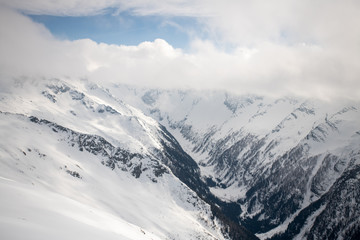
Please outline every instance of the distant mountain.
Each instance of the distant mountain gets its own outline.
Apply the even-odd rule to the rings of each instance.
[[[234,205],[220,200],[211,193],[207,184],[202,179],[199,166],[165,127],[152,118],[145,115],[139,110],[125,103],[120,96],[113,95],[111,91],[86,81],[72,81],[68,79],[35,80],[23,78],[15,81],[14,85],[0,91],[0,121],[1,127],[0,156],[0,186],[1,190],[0,207],[0,235],[2,239],[71,239],[75,238],[88,239],[256,239],[256,237],[243,227],[232,221],[227,214]]]
[[[118,96],[125,101],[138,108],[164,125],[177,140],[183,148],[199,164],[201,177],[210,189],[212,193],[224,201],[233,204],[231,211],[225,211],[230,218],[242,224],[262,239],[358,239],[360,234],[360,198],[359,194],[360,178],[360,102],[338,101],[325,102],[313,99],[305,99],[289,97],[277,99],[252,95],[241,96],[219,91],[167,90],[140,88],[123,85],[112,85],[108,87],[113,95]]]

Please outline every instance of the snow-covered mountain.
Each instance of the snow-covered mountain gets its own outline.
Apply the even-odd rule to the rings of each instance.
[[[345,101],[323,101],[288,97],[279,99],[252,95],[241,96],[219,91],[164,90],[139,88],[122,85],[112,85],[108,87],[114,95],[119,96],[125,101],[138,108],[164,125],[179,142],[184,149],[200,166],[202,179],[216,196],[228,202],[236,204],[228,215],[244,225],[262,239],[360,239],[360,103]]]
[[[1,126],[0,157],[0,186],[1,190],[0,207],[0,239],[71,239],[75,238],[88,239],[257,239],[244,228],[230,221],[226,213],[233,205],[220,200],[211,193],[206,183],[201,180],[200,169],[195,161],[184,151],[179,143],[166,128],[150,117],[145,115],[139,110],[123,102],[121,95],[115,96],[111,91],[86,81],[66,79],[36,80],[23,78],[15,80],[14,85],[0,91],[0,122]]]
[[[25,235],[31,239],[62,239],[74,236],[89,239],[257,239],[248,230],[262,239],[358,239],[360,234],[360,102],[326,101],[290,97],[278,99],[253,95],[240,96],[220,91],[164,90],[115,85],[100,86],[84,80],[58,79],[23,79],[14,80],[14,85],[0,91],[1,140],[0,145],[1,239],[23,239]]]

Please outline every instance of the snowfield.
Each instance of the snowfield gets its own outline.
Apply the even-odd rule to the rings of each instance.
[[[157,123],[137,110],[109,97],[98,98],[105,92],[98,91],[98,96],[86,93],[84,88],[66,83],[71,89],[65,89],[65,83],[56,80],[47,83],[26,81],[1,96],[0,131],[0,192],[0,239],[137,239],[227,239],[220,231],[221,225],[212,216],[209,205],[204,202],[190,189],[171,173],[167,167],[150,159],[153,149],[161,149]],[[114,155],[108,149],[123,150],[122,154],[131,153],[127,163],[116,162],[114,169],[107,166],[110,156]],[[90,148],[101,145],[108,146],[103,154],[99,154]],[[84,137],[90,145],[80,145]],[[56,89],[52,86],[64,87]],[[118,148],[110,148],[111,144]],[[155,175],[156,170],[162,171]]]

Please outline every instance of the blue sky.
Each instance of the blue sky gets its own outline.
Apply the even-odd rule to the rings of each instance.
[[[128,12],[123,12],[116,14],[110,10],[103,14],[91,16],[62,16],[40,15],[27,15],[34,21],[43,24],[55,36],[60,39],[74,40],[88,38],[99,43],[101,42],[109,44],[126,45],[137,45],[145,41],[153,41],[158,38],[164,39],[175,48],[181,48],[186,49],[195,31],[199,37],[200,29],[196,18],[190,17],[175,17],[153,16],[136,16],[132,15]]]

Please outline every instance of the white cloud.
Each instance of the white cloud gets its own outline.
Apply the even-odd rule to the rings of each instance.
[[[31,20],[15,12],[0,8],[0,55],[0,66],[2,75],[10,75],[33,74],[42,73],[47,75],[52,74],[54,75],[67,73],[74,74],[75,72],[70,72],[66,65],[73,65],[77,72],[81,72],[81,64],[78,55],[74,50],[70,42],[63,42],[56,40],[46,28],[41,25],[33,23]]]
[[[117,81],[144,85],[168,87],[222,88],[243,93],[253,93],[275,95],[297,95],[327,98],[343,97],[360,99],[360,43],[360,29],[357,25],[360,21],[360,2],[347,0],[341,1],[334,0],[302,1],[289,0],[263,1],[198,1],[101,1],[100,6],[98,1],[50,1],[30,0],[26,1],[14,0],[5,3],[23,11],[61,15],[86,15],[99,13],[108,7],[116,7],[122,11],[127,10],[139,15],[147,15],[152,14],[177,16],[177,15],[197,17],[212,38],[208,40],[194,39],[188,52],[174,48],[162,39],[142,43],[137,46],[121,46],[96,43],[88,39],[73,41],[61,41],[56,39],[41,25],[35,23],[18,13],[3,9],[0,15],[1,20],[0,29],[0,65],[2,74],[15,75],[56,75],[85,76],[98,81]],[[234,46],[234,50],[226,51],[221,49],[222,43]]]

